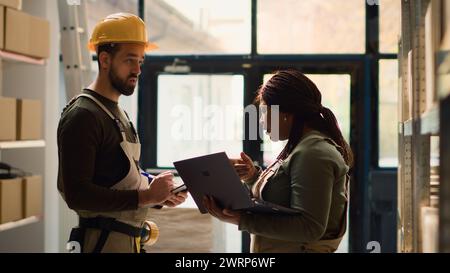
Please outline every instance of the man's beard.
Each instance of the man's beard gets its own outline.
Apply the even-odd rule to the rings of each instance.
[[[123,95],[127,96],[131,96],[134,92],[135,88],[135,85],[132,85],[127,83],[129,79],[138,77],[138,75],[134,74],[130,74],[125,81],[119,78],[115,72],[114,68],[111,68],[110,72],[109,73],[109,79],[111,83],[112,86],[119,92]]]

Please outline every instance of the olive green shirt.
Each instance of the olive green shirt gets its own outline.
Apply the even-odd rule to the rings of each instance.
[[[252,252],[298,252],[296,246],[306,243],[321,240],[338,238],[345,211],[346,198],[346,178],[349,168],[332,140],[318,131],[311,131],[304,135],[300,142],[278,170],[269,180],[262,190],[262,199],[269,202],[296,209],[301,213],[294,215],[245,213],[241,217],[239,228],[252,234]],[[253,186],[256,180],[246,182],[249,187]]]

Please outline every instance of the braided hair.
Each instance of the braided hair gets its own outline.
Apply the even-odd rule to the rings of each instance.
[[[343,149],[338,149],[348,166],[353,166],[353,154],[350,147],[343,137],[336,118],[332,111],[321,104],[322,98],[321,93],[313,82],[301,72],[297,70],[284,70],[278,72],[264,85],[260,88],[255,102],[259,104],[263,102],[269,107],[275,105],[279,106],[280,112],[285,113],[289,113],[293,115],[293,123],[287,144],[281,152],[277,159],[286,159],[300,141],[303,135],[303,130],[305,125],[328,136],[339,145]]]

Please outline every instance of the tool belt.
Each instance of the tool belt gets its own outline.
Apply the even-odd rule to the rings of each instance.
[[[113,218],[101,217],[89,218],[79,217],[79,228],[82,232],[77,231],[83,235],[84,235],[84,231],[89,228],[90,229],[97,229],[101,230],[100,236],[92,253],[100,253],[102,250],[109,236],[110,232],[116,232],[128,235],[135,238],[140,237],[144,237],[148,236],[148,230],[144,228],[140,228],[127,224],[120,222]],[[83,249],[84,236],[78,240]],[[141,247],[142,246],[136,246],[136,248]],[[136,252],[140,252],[137,249]],[[143,250],[141,248],[141,253]]]

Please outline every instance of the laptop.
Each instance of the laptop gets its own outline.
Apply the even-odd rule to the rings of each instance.
[[[279,213],[296,214],[301,213],[296,209],[288,208],[258,199],[253,198],[249,189],[241,181],[225,152],[221,152],[204,156],[192,158],[175,162],[174,165],[177,171],[193,198],[197,206],[202,214],[206,214],[207,211],[203,204],[203,196],[212,196],[221,207],[236,210],[241,210],[262,213]]]

